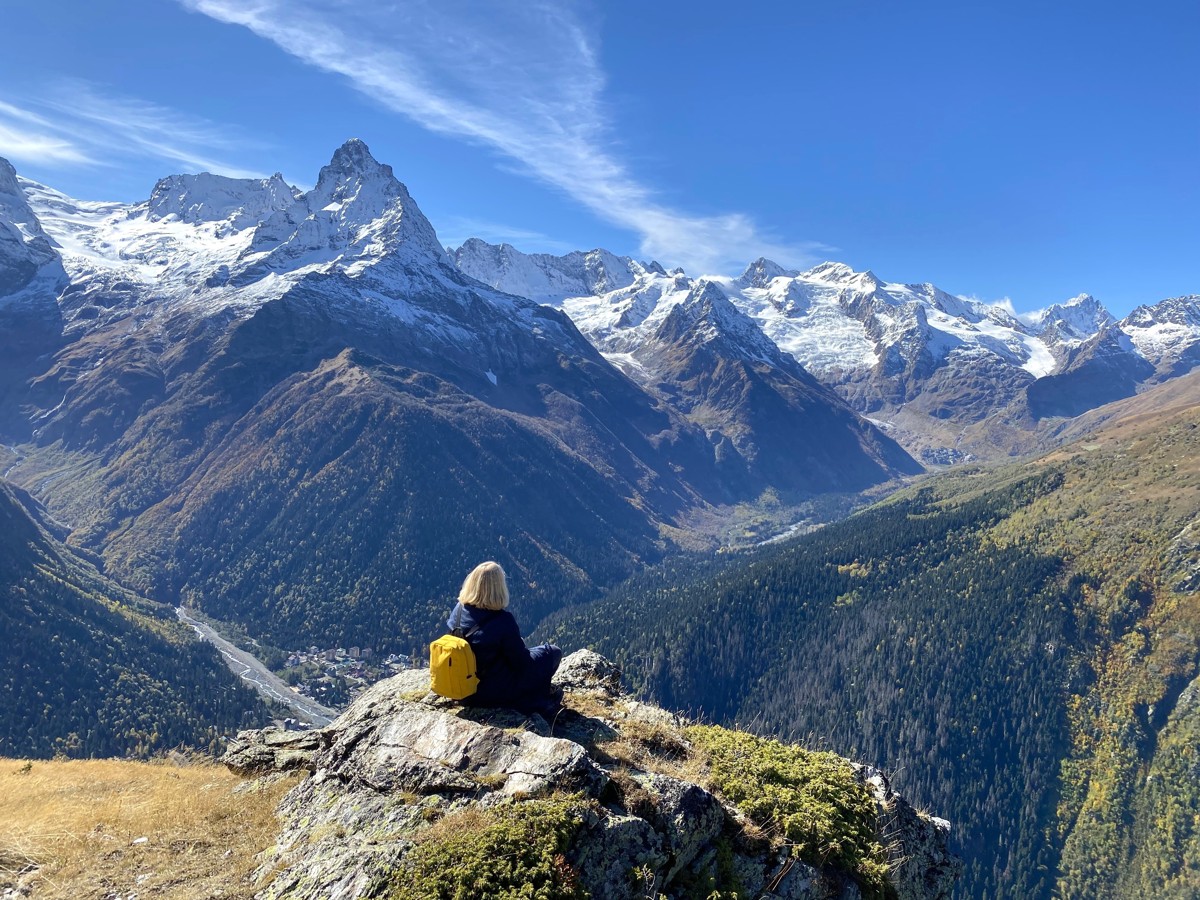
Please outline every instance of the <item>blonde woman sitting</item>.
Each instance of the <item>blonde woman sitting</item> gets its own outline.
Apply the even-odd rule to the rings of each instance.
[[[551,680],[561,662],[562,652],[556,645],[544,644],[530,649],[526,647],[515,619],[508,610],[509,594],[504,571],[498,563],[489,560],[477,566],[463,581],[456,606],[446,622],[451,632],[467,640],[475,654],[479,686],[475,694],[463,701],[465,705],[488,707],[509,707],[527,714],[537,713],[549,718],[560,710],[561,692],[552,688]]]

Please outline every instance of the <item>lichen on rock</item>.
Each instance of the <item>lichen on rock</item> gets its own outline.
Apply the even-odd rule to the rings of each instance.
[[[617,667],[593,652],[581,651],[565,658],[555,681],[565,689],[565,708],[552,722],[507,711],[465,708],[427,692],[427,672],[410,671],[374,685],[331,725],[311,732],[243,732],[225,757],[229,767],[246,776],[302,768],[312,773],[283,799],[278,844],[263,854],[258,873],[261,900],[446,897],[623,900],[627,898],[787,898],[791,900],[866,897],[930,900],[949,897],[960,864],[947,849],[948,824],[915,813],[875,770],[726,729],[698,726],[623,693]]]

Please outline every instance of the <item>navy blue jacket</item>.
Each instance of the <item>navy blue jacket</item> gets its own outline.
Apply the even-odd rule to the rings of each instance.
[[[531,655],[522,638],[515,617],[506,610],[489,610],[457,603],[446,623],[452,632],[460,628],[464,634],[479,625],[478,629],[467,638],[476,657],[479,686],[476,694],[468,699],[470,705],[489,706],[507,706],[524,693],[524,685],[532,667]]]

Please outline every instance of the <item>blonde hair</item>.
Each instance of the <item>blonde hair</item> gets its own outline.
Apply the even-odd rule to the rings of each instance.
[[[462,585],[458,598],[459,603],[484,609],[495,610],[505,609],[510,601],[504,570],[499,564],[493,561],[487,561],[480,564],[468,574]]]

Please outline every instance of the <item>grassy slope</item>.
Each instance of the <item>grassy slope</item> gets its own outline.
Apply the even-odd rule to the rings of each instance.
[[[1101,430],[1025,466],[944,478],[935,484],[947,502],[957,502],[1018,471],[1056,468],[1065,474],[1062,488],[1029,504],[992,529],[997,545],[1028,542],[1065,561],[1065,573],[1079,583],[1075,647],[1065,693],[1071,745],[1061,764],[1060,796],[1053,826],[1061,846],[1057,890],[1064,897],[1113,898],[1194,896],[1199,887],[1200,791],[1194,777],[1200,718],[1192,703],[1178,700],[1197,676],[1200,657],[1200,596],[1177,590],[1184,570],[1196,557],[1173,549],[1185,527],[1200,515],[1200,411],[1194,402],[1197,385],[1170,384],[1164,390],[1105,409]]]
[[[1030,510],[1025,520],[1011,522],[1013,530],[1037,530],[1073,557],[1073,567],[1091,581],[1087,610],[1094,637],[1083,658],[1093,682],[1070,698],[1072,753],[1063,765],[1063,794],[1058,813],[1060,835],[1064,836],[1061,887],[1064,896],[1123,897],[1194,896],[1200,884],[1195,863],[1200,847],[1200,788],[1195,780],[1197,712],[1190,699],[1200,653],[1200,596],[1180,583],[1197,556],[1180,538],[1200,512],[1200,411],[1194,407],[1149,403],[1130,407],[1100,433],[1047,459],[1063,461],[1079,474],[1072,491],[1063,499],[1076,509]]]
[[[248,879],[257,853],[272,843],[276,832],[275,806],[292,780],[262,790],[233,794],[241,779],[215,764],[182,765],[152,764],[112,760],[24,762],[0,757],[0,893],[23,880],[39,898],[82,898],[142,895],[181,900],[209,897],[250,898],[255,889]]]

